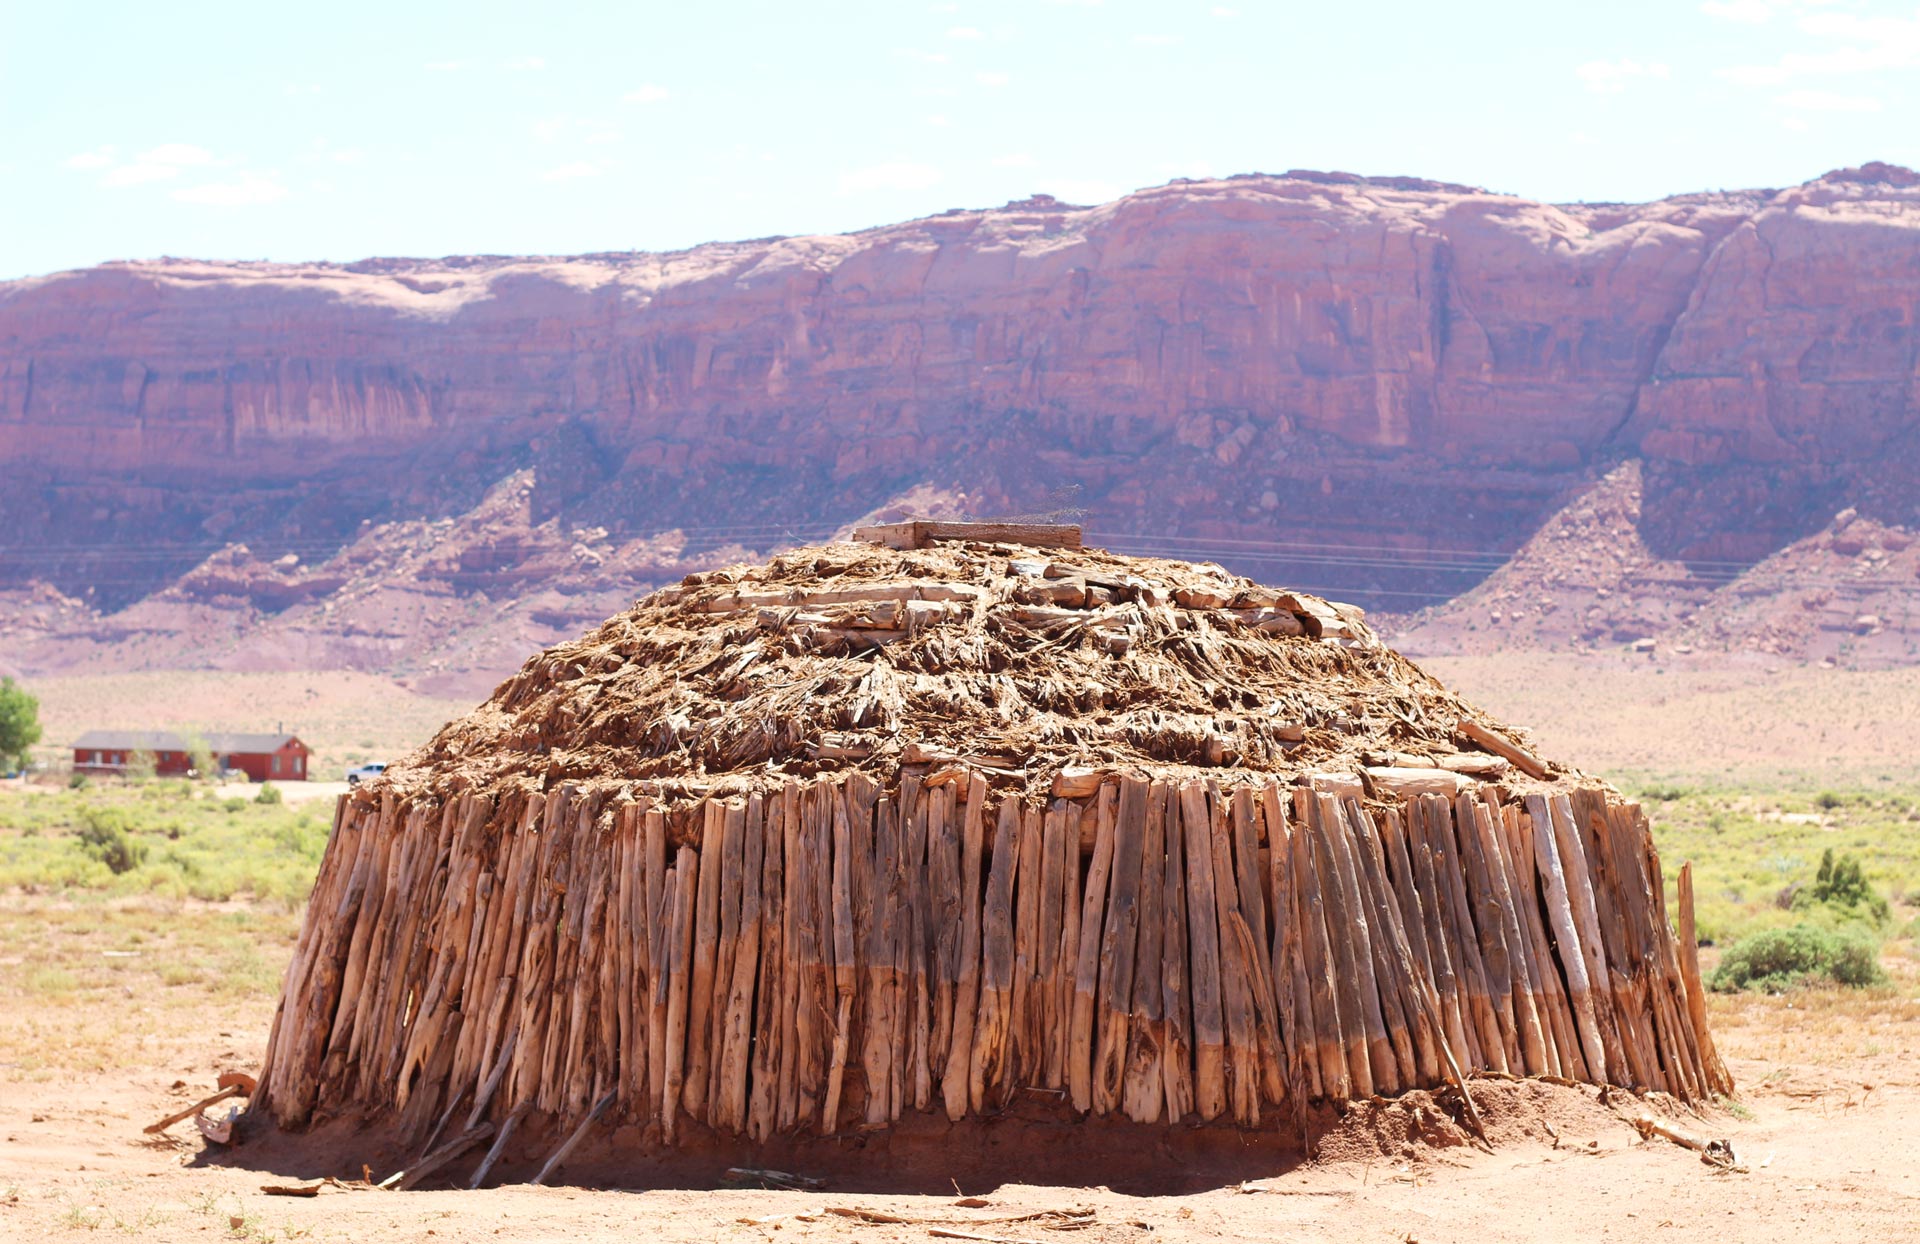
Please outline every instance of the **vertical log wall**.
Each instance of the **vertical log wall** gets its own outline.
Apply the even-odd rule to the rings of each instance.
[[[1287,786],[1112,777],[1093,798],[1034,805],[992,795],[982,776],[953,771],[886,791],[862,775],[667,809],[562,787],[547,795],[463,796],[445,804],[342,801],[276,1015],[255,1104],[285,1126],[352,1112],[395,1118],[412,1137],[539,1112],[578,1119],[609,1094],[617,1119],[654,1126],[667,1144],[690,1123],[751,1138],[885,1124],[908,1111],[990,1114],[1027,1087],[1058,1091],[1080,1111],[1149,1123],[1194,1118],[1251,1126],[1294,1117],[1310,1099],[1342,1100],[1429,1086],[1477,1069],[1660,1089],[1691,1100],[1732,1087],[1707,1034],[1695,958],[1669,927],[1658,861],[1641,809],[1591,789],[1502,803],[1493,789],[1384,807]],[[1680,928],[1691,931],[1690,886],[1681,887]]]

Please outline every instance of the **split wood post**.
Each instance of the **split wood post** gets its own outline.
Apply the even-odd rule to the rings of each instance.
[[[987,782],[977,771],[970,780],[962,829],[961,876],[962,899],[957,982],[955,994],[952,1042],[943,1079],[943,1099],[949,1118],[955,1122],[965,1116],[969,1104],[973,1042],[978,1005],[981,946],[982,863]]]
[[[1110,1114],[1123,1105],[1135,958],[1138,944],[1149,785],[1146,779],[1129,774],[1121,778],[1113,838],[1108,895],[1099,945],[1099,975],[1097,983],[1097,1035],[1091,1073],[1092,1106],[1095,1114]]]
[[[707,1119],[706,1102],[710,1066],[709,1027],[718,952],[720,901],[724,852],[725,808],[718,800],[705,801],[699,858],[699,876],[687,1029],[687,1061],[684,1074],[682,1103],[688,1114],[703,1123]]]
[[[1267,901],[1260,860],[1261,812],[1255,788],[1245,785],[1235,789],[1230,807],[1234,864],[1239,896],[1239,912],[1246,942],[1243,954],[1249,965],[1249,985],[1254,1003],[1255,1039],[1258,1052],[1260,1089],[1264,1099],[1275,1106],[1284,1103],[1289,1093],[1268,930]]]
[[[1442,1082],[1439,1033],[1429,1022],[1422,991],[1432,977],[1418,974],[1396,896],[1386,874],[1385,853],[1376,824],[1356,799],[1345,799],[1343,809],[1352,831],[1360,886],[1372,920],[1371,933],[1383,996],[1393,1003],[1390,1013],[1398,1016],[1412,1054],[1401,1063],[1402,1082],[1410,1086],[1429,1087]]]
[[[1531,795],[1525,800],[1531,827],[1533,853],[1542,896],[1558,947],[1561,970],[1567,983],[1574,1023],[1577,1029],[1588,1081],[1605,1083],[1608,1062],[1604,1039],[1597,1020],[1588,967],[1588,959],[1574,914],[1565,870],[1556,841],[1551,810],[1546,796]]]
[[[1515,969],[1511,958],[1516,949],[1507,944],[1499,897],[1493,891],[1492,874],[1481,846],[1472,796],[1463,793],[1453,801],[1453,814],[1450,820],[1454,844],[1458,850],[1471,911],[1471,929],[1477,934],[1481,960],[1508,1068],[1517,1075],[1529,1072],[1515,1000]],[[1537,1074],[1537,1061],[1532,1069]]]
[[[784,908],[786,888],[784,878],[784,798],[776,794],[764,799],[759,896],[758,970],[751,1016],[752,1040],[752,1063],[747,1120],[748,1136],[759,1144],[771,1137],[777,1116],[780,1051],[782,966],[791,952],[782,937],[785,925]]]
[[[1040,1066],[1031,1079],[1051,1089],[1063,1086],[1065,1077],[1065,1057],[1057,1032],[1067,1026],[1069,1015],[1061,1013],[1059,988],[1062,954],[1062,921],[1064,913],[1077,911],[1065,893],[1067,804],[1056,798],[1046,811],[1043,826],[1042,859],[1038,929],[1039,953],[1035,990],[1039,1014],[1038,1037]],[[1071,847],[1077,855],[1077,843]]]
[[[1186,892],[1187,877],[1179,791],[1172,783],[1160,783],[1164,787],[1163,832],[1165,855],[1162,889],[1163,916],[1160,979],[1165,1039],[1160,1062],[1165,1092],[1167,1122],[1177,1123],[1195,1110],[1194,1045],[1188,946],[1189,919]]]
[[[1366,1044],[1373,1091],[1390,1096],[1410,1086],[1402,1082],[1399,1050],[1387,1028],[1367,909],[1360,892],[1350,829],[1344,822],[1338,800],[1329,793],[1315,797],[1316,822],[1325,839],[1332,878],[1344,918],[1341,922],[1347,956],[1352,963],[1353,983],[1349,996],[1355,998]],[[1403,1031],[1398,1034],[1402,1042],[1408,1041]]]
[[[1044,808],[1021,808],[1014,899],[1014,954],[1010,1038],[1010,1073],[1007,1086],[1038,1084],[1045,1068],[1040,1046],[1045,1026],[1038,1013],[1041,996],[1038,979],[1041,950],[1040,921],[1044,841]]]
[[[1492,990],[1485,967],[1465,881],[1465,870],[1452,824],[1452,803],[1441,796],[1428,796],[1419,801],[1426,844],[1441,892],[1439,904],[1456,976],[1461,981],[1464,1000],[1462,1011],[1471,1045],[1478,1049],[1478,1066],[1503,1074],[1509,1071],[1504,1031],[1494,1010]]]
[[[765,818],[765,797],[757,793],[750,796],[743,811],[740,868],[741,888],[730,985],[724,1019],[719,1120],[727,1127],[743,1134],[748,1128],[747,1099],[751,1067],[754,997],[760,973],[761,905]]]
[[[1313,1039],[1324,1095],[1338,1104],[1350,1100],[1357,1090],[1349,1060],[1348,1024],[1341,1008],[1344,993],[1328,926],[1331,916],[1320,881],[1322,876],[1315,810],[1310,792],[1300,791],[1289,842],[1289,858],[1296,891],[1296,907],[1301,927],[1300,941],[1308,983],[1309,1014],[1312,1021],[1305,1039]],[[1371,1078],[1363,1066],[1366,1087],[1360,1096],[1371,1096]],[[1364,1036],[1359,1043],[1361,1058],[1365,1055]]]
[[[1533,970],[1528,941],[1519,923],[1518,900],[1512,889],[1505,858],[1494,823],[1494,811],[1485,802],[1464,795],[1465,807],[1471,811],[1475,838],[1480,854],[1475,876],[1483,868],[1490,885],[1491,907],[1484,910],[1499,919],[1511,973],[1511,994],[1524,1065],[1529,1075],[1556,1074],[1548,1056],[1548,1046],[1539,1006],[1540,992]]]
[[[971,1056],[969,1099],[974,1114],[983,1114],[990,1103],[1003,1100],[1000,1088],[1010,1077],[1009,1059],[1014,965],[1014,925],[1013,898],[1018,860],[1021,811],[1017,799],[1009,797],[999,807],[989,865],[989,875],[982,914],[981,942],[980,997]]]
[[[664,1139],[671,1144],[675,1134],[675,1126],[685,1082],[685,1050],[688,1027],[688,1005],[691,983],[698,855],[690,846],[679,846],[676,857],[670,936],[673,950],[665,1025],[663,1092],[660,1113]]]
[[[1226,1036],[1222,992],[1219,928],[1210,823],[1204,786],[1195,780],[1180,784],[1179,797],[1187,878],[1184,897],[1187,905],[1195,1066],[1195,1108],[1202,1121],[1213,1121],[1228,1107],[1225,1061]]]
[[[1252,986],[1257,969],[1250,959],[1250,940],[1244,933],[1228,815],[1229,801],[1217,782],[1208,781],[1209,838],[1213,859],[1215,909],[1219,932],[1222,1005],[1228,1039],[1228,1095],[1235,1119],[1245,1126],[1257,1125],[1260,1113],[1261,1059],[1256,1031],[1255,1008]]]
[[[1148,788],[1141,867],[1138,933],[1133,959],[1133,989],[1121,1105],[1128,1118],[1148,1125],[1158,1121],[1164,1100],[1165,1081],[1160,1059],[1166,1036],[1162,997],[1162,962],[1164,927],[1165,851],[1165,825],[1169,788],[1165,782],[1153,782]]]
[[[1114,855],[1115,821],[1115,797],[1113,785],[1102,785],[1095,808],[1096,832],[1094,851],[1083,894],[1073,992],[1068,1059],[1070,1098],[1075,1109],[1083,1113],[1093,1109],[1093,1049],[1096,1000],[1105,907]]]
[[[1551,832],[1565,879],[1571,914],[1574,921],[1594,1009],[1594,1016],[1606,1057],[1604,1069],[1595,1071],[1595,1078],[1603,1082],[1625,1085],[1633,1080],[1618,1028],[1604,944],[1597,914],[1595,894],[1582,840],[1575,825],[1571,801],[1564,795],[1554,795],[1546,801],[1551,821]]]
[[[852,1010],[858,978],[852,886],[853,866],[853,830],[845,797],[831,798],[830,898],[835,1016],[819,1132],[831,1135],[839,1127],[839,1110],[851,1036]]]
[[[1292,833],[1281,788],[1271,781],[1262,787],[1261,798],[1268,839],[1269,880],[1273,916],[1271,968],[1281,1037],[1285,1048],[1287,1092],[1302,1122],[1307,1101],[1323,1096],[1308,995],[1309,990],[1290,860]]]

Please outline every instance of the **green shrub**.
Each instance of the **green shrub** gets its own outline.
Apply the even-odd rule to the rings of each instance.
[[[80,815],[81,823],[76,832],[82,852],[106,866],[115,876],[130,872],[143,863],[148,849],[129,836],[127,818],[115,808],[84,808]]]
[[[69,789],[76,790],[85,790],[91,786],[91,780],[87,774],[75,772],[70,775],[68,782]]]
[[[1861,928],[1832,929],[1804,923],[1785,929],[1763,931],[1740,941],[1727,952],[1710,980],[1713,990],[1730,993],[1745,989],[1775,993],[1801,986],[1827,982],[1855,988],[1883,983],[1885,977],[1879,965],[1879,940]]]
[[[1814,884],[1797,890],[1792,897],[1791,906],[1794,910],[1805,911],[1816,906],[1840,909],[1844,915],[1865,920],[1882,929],[1890,919],[1889,903],[1866,881],[1860,861],[1849,853],[1836,857],[1831,847],[1824,850]]]
[[[262,782],[257,792],[253,798],[253,803],[265,805],[278,804],[283,802],[282,792],[270,782]]]

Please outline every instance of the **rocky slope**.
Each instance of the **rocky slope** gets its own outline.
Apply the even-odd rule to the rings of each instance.
[[[1082,511],[1092,534],[1121,549],[1212,557],[1242,572],[1405,612],[1458,598],[1631,463],[1633,500],[1622,553],[1664,566],[1659,593],[1708,596],[1830,534],[1837,511],[1899,535],[1919,514],[1920,175],[1875,164],[1786,189],[1690,195],[1639,205],[1552,205],[1431,181],[1306,173],[1176,183],[1089,208],[1038,199],[842,235],[715,244],[673,254],[373,260],[347,266],[133,262],[0,284],[0,664],[30,671],[89,664],[356,665],[475,685],[688,567],[826,535],[870,513]],[[1549,631],[1561,642],[1612,642],[1642,620],[1614,623]],[[1436,642],[1467,642],[1458,607],[1419,620]],[[1741,647],[1754,630],[1731,624],[1696,638]],[[1700,613],[1698,602],[1645,619],[1657,629]]]

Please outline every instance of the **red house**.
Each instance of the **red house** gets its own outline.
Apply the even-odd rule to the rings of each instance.
[[[253,781],[306,781],[310,749],[293,734],[206,733],[191,740],[186,736],[169,731],[100,731],[89,731],[73,743],[73,767],[77,773],[108,775],[125,774],[130,757],[143,752],[152,754],[156,776],[187,775],[193,764],[191,750],[195,742],[202,743],[212,753],[216,767],[244,771]]]

